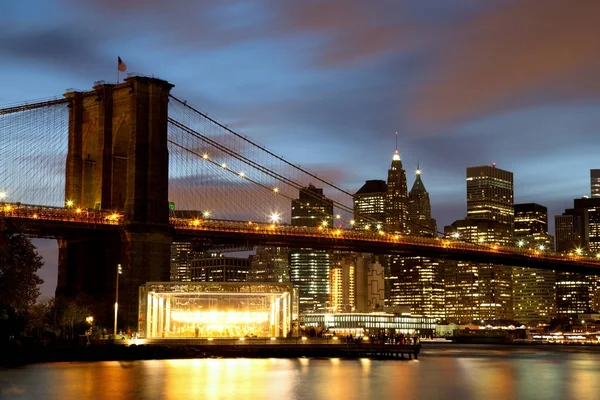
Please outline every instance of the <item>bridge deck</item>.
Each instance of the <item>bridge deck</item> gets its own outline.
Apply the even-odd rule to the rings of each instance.
[[[580,256],[576,254],[564,254],[490,244],[476,244],[448,239],[415,237],[391,233],[329,228],[315,228],[236,221],[171,218],[170,225],[176,240],[207,239],[216,244],[243,243],[253,245],[273,245],[296,248],[336,249],[340,250],[386,254],[402,254],[468,261],[569,271],[600,275],[600,259]],[[61,231],[98,230],[114,231],[128,226],[121,215],[112,212],[3,203],[0,206],[0,219],[11,223],[14,228],[33,235],[48,237],[59,236]]]

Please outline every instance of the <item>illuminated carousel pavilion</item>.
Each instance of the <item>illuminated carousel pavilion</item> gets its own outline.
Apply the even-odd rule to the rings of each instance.
[[[298,315],[297,295],[292,285],[280,283],[216,282],[149,282],[139,287],[139,333],[146,338],[229,338],[252,337],[286,337],[292,328],[292,321],[296,320]]]

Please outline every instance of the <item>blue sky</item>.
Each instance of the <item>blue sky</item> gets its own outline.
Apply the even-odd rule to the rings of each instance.
[[[3,2],[0,22],[0,105],[63,94],[66,88],[89,89],[95,81],[116,79],[116,57],[120,54],[131,72],[156,75],[175,84],[174,94],[281,155],[332,180],[353,192],[367,179],[385,179],[394,147],[394,132],[399,131],[399,147],[406,169],[412,171],[420,161],[425,186],[430,190],[433,213],[440,227],[465,216],[465,167],[493,163],[515,173],[515,201],[546,204],[552,217],[571,205],[573,198],[589,194],[589,168],[599,168],[600,131],[600,2],[592,0],[518,0],[453,0],[376,1],[350,0],[258,0],[250,2],[238,0],[27,0]],[[50,283],[56,271],[54,242],[40,244],[48,262],[43,275]]]

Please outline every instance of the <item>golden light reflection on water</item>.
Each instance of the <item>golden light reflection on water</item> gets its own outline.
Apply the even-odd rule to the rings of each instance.
[[[424,357],[420,361],[320,359],[203,359],[123,362],[65,363],[31,365],[23,368],[0,370],[0,398],[5,399],[142,399],[252,399],[281,400],[332,398],[345,400],[378,398],[427,399],[461,398],[466,400],[483,398],[487,400],[523,398],[596,400],[600,389],[600,366],[597,360],[598,354],[550,354],[543,352],[535,354],[472,355],[466,351],[461,355]]]

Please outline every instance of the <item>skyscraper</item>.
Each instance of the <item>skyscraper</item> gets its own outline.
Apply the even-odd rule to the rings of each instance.
[[[444,271],[443,265],[439,260],[423,257],[391,256],[390,263],[391,276],[390,281],[391,288],[387,306],[409,306],[412,315],[417,315],[433,317],[441,319],[445,318]]]
[[[547,235],[548,224],[547,221],[547,207],[534,203],[514,204],[514,233],[515,237],[533,237],[538,235],[542,236]]]
[[[331,256],[328,251],[303,248],[290,250],[290,279],[293,284],[298,287],[300,312],[321,311],[326,310],[329,299],[330,288],[329,276],[331,265]],[[298,199],[292,201],[292,225],[314,227],[325,224],[331,226],[333,219],[333,202],[323,195],[323,190],[311,185],[300,190]]]
[[[590,172],[590,176],[591,196],[593,198],[600,197],[600,169],[591,169]]]
[[[195,252],[192,260],[190,269],[191,281],[196,282],[246,282],[250,268],[250,262],[248,258],[231,257],[221,253],[211,252]]]
[[[466,323],[475,320],[502,319],[513,319],[512,267],[508,266],[458,261],[446,261],[444,277],[446,304],[446,317],[451,322]],[[507,245],[511,244],[511,227],[507,224],[491,220],[466,219],[456,221],[450,226],[445,226],[445,236],[473,243]]]
[[[493,166],[484,166],[468,167],[466,174],[467,206],[467,219],[455,221],[451,226],[445,228],[446,236],[474,243],[504,245],[512,244],[514,219],[513,190],[513,173]],[[454,322],[467,322],[473,320],[498,319],[513,319],[513,296],[512,267],[508,266],[467,262],[446,262],[445,275],[446,309],[448,319]]]
[[[289,254],[289,249],[280,247],[270,247],[260,246],[256,248],[256,254],[251,259],[251,266],[248,280],[255,282],[290,282],[290,277]]]
[[[388,187],[385,181],[379,180],[369,180],[354,194],[354,217],[355,223],[354,227],[358,229],[377,228],[373,225],[375,221],[383,225],[386,221],[386,211],[385,206]]]
[[[555,217],[555,231],[557,251],[566,252],[574,255],[583,254],[592,256],[600,252],[600,198],[583,198],[574,200],[574,208],[565,210],[562,215]],[[563,317],[586,313],[600,308],[599,282],[597,277],[567,272],[557,271],[557,314]]]
[[[522,323],[527,323],[538,320],[550,320],[556,316],[556,276],[554,271],[548,270],[514,267],[513,272],[513,306],[516,320]],[[514,204],[515,215],[514,232],[514,242],[519,247],[535,249],[539,251],[552,251],[554,247],[553,238],[547,232],[547,207],[534,203]]]
[[[496,221],[510,225],[512,227],[514,221],[513,178],[513,173],[497,168],[494,163],[492,166],[467,167],[467,218],[472,219],[484,219]]]
[[[171,246],[170,281],[188,282],[191,281],[191,274],[190,269],[193,258],[192,245],[190,242],[173,242]]]
[[[331,311],[344,313],[355,311],[356,301],[356,282],[357,256],[353,254],[343,253],[335,253],[333,259],[333,265],[330,271],[330,305]]]
[[[298,199],[292,201],[292,226],[317,227],[321,225],[332,226],[333,218],[333,202],[325,197],[321,188],[317,188],[311,184],[308,187],[300,189]]]
[[[561,252],[566,252],[573,251],[578,248],[580,249],[584,248],[587,244],[585,241],[585,231],[583,225],[586,216],[579,213],[581,210],[568,209],[561,215],[555,216],[555,235],[556,251]]]
[[[396,149],[392,159],[391,167],[388,171],[387,190],[386,203],[385,201],[386,231],[407,233],[408,217],[408,198],[406,176],[398,150],[396,145]]]
[[[390,286],[390,292],[387,304],[391,306],[408,306],[411,310],[411,314],[435,317],[441,319],[445,318],[444,305],[444,288],[443,265],[440,261],[425,257],[390,256],[390,275],[388,279]],[[435,220],[431,219],[431,209],[429,195],[422,181],[420,169],[417,169],[414,183],[408,197],[409,222],[408,227],[411,235],[417,236],[432,237],[436,236]]]
[[[421,179],[421,170],[417,167],[416,174],[416,178],[412,187],[408,195],[408,206],[409,230],[412,235],[428,237],[433,237],[437,236],[437,228],[436,221],[431,216],[431,209],[429,193],[427,191]]]
[[[586,237],[588,252],[592,255],[600,254],[600,197],[590,198],[586,197],[574,200],[574,210],[580,210],[579,215],[584,215],[583,226]]]

